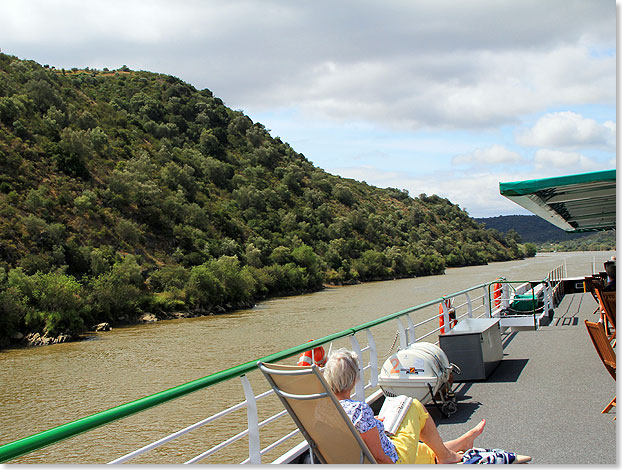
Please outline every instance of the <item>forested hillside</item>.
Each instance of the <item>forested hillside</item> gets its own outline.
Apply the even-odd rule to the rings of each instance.
[[[53,337],[63,334],[72,337],[100,322],[120,323],[135,321],[142,313],[152,313],[160,318],[221,312],[269,296],[317,290],[325,283],[335,284],[442,273],[445,267],[476,264],[522,257],[521,247],[495,230],[485,230],[456,205],[438,196],[411,197],[399,189],[381,189],[326,173],[242,112],[231,110],[208,90],[198,90],[172,76],[129,70],[59,70],[0,53],[0,343],[33,332]]]
[[[512,215],[474,219],[478,222],[484,223],[486,228],[495,229],[507,236],[511,230],[519,234],[521,242],[537,244],[539,251],[581,251],[588,250],[603,251],[615,249],[616,245],[615,231],[608,231],[593,233],[568,233],[543,219],[534,215]]]

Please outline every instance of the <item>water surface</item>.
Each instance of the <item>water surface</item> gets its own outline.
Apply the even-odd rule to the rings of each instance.
[[[0,351],[0,445],[118,405],[302,343],[312,338],[318,338],[502,276],[510,280],[534,280],[542,278],[552,269],[566,262],[569,276],[583,276],[591,272],[592,264],[600,271],[612,252],[542,253],[534,258],[472,267],[448,269],[445,275],[369,283],[354,286],[332,287],[313,294],[275,299],[260,303],[254,308],[223,315],[167,321],[115,329],[110,332],[94,334],[89,340],[43,347]],[[231,381],[199,392],[17,459],[13,463],[105,463],[208,416],[243,399],[239,380]],[[202,428],[187,435],[176,444],[163,446],[147,456],[136,459],[132,463],[182,463],[236,432],[245,421],[245,411],[221,424]],[[237,463],[247,457],[247,439],[242,439],[239,445],[203,462],[208,463]],[[388,351],[395,336],[395,323],[374,333],[379,352]],[[258,373],[248,374],[256,394],[266,389],[266,382]],[[282,431],[282,425],[275,425],[275,430],[266,432],[266,445]],[[412,319],[430,317],[437,307],[432,307]],[[277,456],[277,452],[265,459],[269,462]],[[349,346],[345,340],[334,346]]]

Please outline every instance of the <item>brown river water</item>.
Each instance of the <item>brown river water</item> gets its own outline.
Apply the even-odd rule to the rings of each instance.
[[[260,303],[254,308],[216,316],[166,321],[115,329],[109,332],[95,334],[85,341],[36,348],[0,350],[0,445],[9,442],[267,355],[434,299],[502,276],[509,280],[539,280],[557,266],[566,263],[569,277],[590,274],[594,263],[598,272],[613,252],[540,253],[536,258],[471,267],[448,269],[445,275],[369,283],[353,286],[331,287],[312,294],[274,299]],[[105,463],[192,424],[244,399],[240,379],[234,379],[165,404],[16,459],[11,463]],[[135,463],[182,463],[246,428],[246,412],[242,410],[214,424],[207,425],[130,462]],[[239,463],[248,456],[247,438],[239,442],[200,463]],[[396,334],[395,322],[373,332],[380,356],[389,351]],[[262,429],[262,448],[294,426],[286,417]],[[256,395],[268,389],[267,383],[257,371],[248,375]],[[301,439],[297,438],[263,457],[263,462],[270,462]],[[431,316],[438,310],[434,306],[412,316],[415,322]],[[260,407],[276,410],[276,398],[260,401]],[[338,340],[332,347],[350,346],[346,340]],[[270,415],[260,409],[260,420]]]

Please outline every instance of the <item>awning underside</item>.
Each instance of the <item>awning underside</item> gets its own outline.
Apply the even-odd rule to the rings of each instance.
[[[500,183],[500,192],[504,196],[537,215],[568,232],[580,232],[615,229],[616,225],[616,169],[607,171],[553,178],[507,183]]]

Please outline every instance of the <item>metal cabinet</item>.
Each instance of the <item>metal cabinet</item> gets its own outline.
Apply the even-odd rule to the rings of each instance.
[[[460,382],[486,379],[498,365],[503,357],[500,327],[498,318],[464,318],[454,328],[440,336],[439,341],[440,346],[446,354],[450,362],[456,364],[461,370],[462,374],[454,374],[454,382]]]

